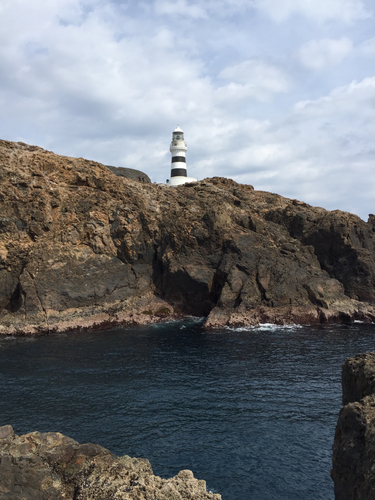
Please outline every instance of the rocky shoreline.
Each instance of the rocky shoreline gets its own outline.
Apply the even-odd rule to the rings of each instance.
[[[102,500],[106,499],[127,500],[147,500],[156,498],[160,500],[221,500],[221,495],[206,491],[206,481],[196,479],[190,470],[182,470],[174,478],[164,479],[154,475],[149,461],[145,459],[133,458],[126,455],[122,457],[115,456],[108,450],[96,444],[80,444],[68,437],[56,432],[41,433],[34,432],[20,436],[16,435],[10,425],[0,427],[0,496],[2,500]]]
[[[34,146],[0,140],[0,334],[26,335],[84,329],[101,329],[118,325],[134,325],[182,318],[190,315],[206,317],[205,328],[252,325],[264,322],[279,324],[375,321],[375,218],[371,215],[367,223],[354,215],[336,210],[331,212],[274,194],[254,190],[252,186],[239,184],[229,179],[215,178],[171,188],[165,185],[140,182],[116,175],[108,167],[92,161],[61,156]]]

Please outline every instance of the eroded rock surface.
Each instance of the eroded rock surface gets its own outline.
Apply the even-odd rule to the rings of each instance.
[[[192,472],[188,470],[180,471],[174,478],[164,479],[154,475],[149,460],[133,458],[127,456],[117,457],[108,450],[96,444],[80,444],[70,438],[55,432],[44,433],[34,432],[20,436],[15,435],[11,425],[0,427],[0,499],[5,500],[153,500],[221,500],[221,495],[207,492],[205,480],[195,479]]]
[[[369,320],[375,319],[375,237],[373,216],[367,224],[355,215],[338,211],[331,212],[270,193],[255,191],[252,186],[238,184],[229,179],[215,178],[176,187],[138,182],[114,175],[106,166],[88,160],[59,156],[35,146],[0,140],[0,333],[33,333],[108,326],[120,323],[144,323],[188,315],[207,316],[206,327],[256,324],[260,322],[289,323],[311,323],[332,321]]]
[[[375,353],[368,353],[359,355],[349,359],[344,363],[342,373],[343,401],[344,406],[340,412],[336,429],[333,450],[333,464],[331,475],[334,482],[335,500],[373,500],[375,496]]]

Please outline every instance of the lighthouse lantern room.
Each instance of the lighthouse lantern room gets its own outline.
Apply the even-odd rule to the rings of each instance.
[[[171,161],[171,174],[170,185],[174,186],[183,184],[187,182],[193,182],[198,180],[194,178],[187,177],[186,158],[186,154],[187,148],[186,144],[184,140],[184,134],[181,128],[177,126],[172,135],[172,141],[170,147],[170,151],[172,156]]]

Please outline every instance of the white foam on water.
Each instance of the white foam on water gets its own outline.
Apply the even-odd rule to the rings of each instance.
[[[281,325],[270,323],[261,323],[257,325],[233,327],[227,326],[224,328],[232,331],[243,332],[249,332],[268,331],[293,330],[297,329],[302,328],[302,325],[294,324]]]

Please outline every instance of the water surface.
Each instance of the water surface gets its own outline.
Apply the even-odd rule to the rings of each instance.
[[[308,327],[277,327],[270,325],[253,328],[205,332],[196,320],[129,329],[120,328],[104,332],[73,333],[31,338],[0,338],[0,425],[11,424],[18,434],[34,431],[59,431],[81,442],[97,442],[115,453],[149,458],[156,475],[169,477],[186,468],[193,470],[196,477],[207,480],[208,490],[221,493],[224,500],[333,500],[333,485],[329,476],[334,429],[341,404],[341,365],[348,356],[375,349],[375,325]]]

